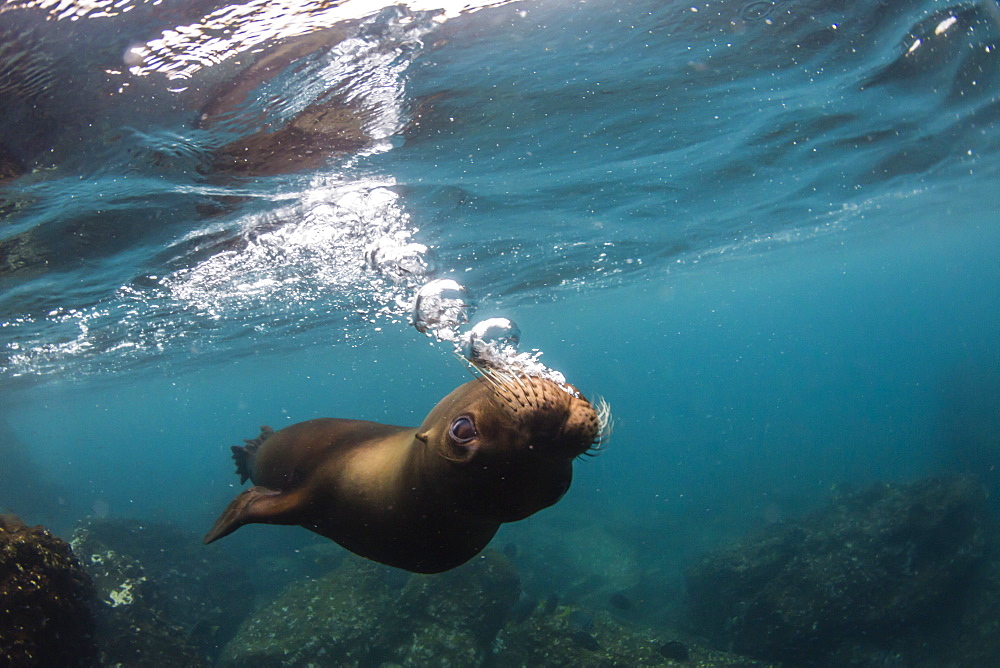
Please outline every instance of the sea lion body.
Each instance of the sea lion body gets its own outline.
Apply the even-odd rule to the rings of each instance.
[[[298,423],[275,432],[265,427],[259,438],[232,449],[242,480],[251,479],[255,486],[236,496],[204,539],[207,544],[248,523],[299,524],[364,557],[415,572],[432,573],[447,570],[466,562],[485,547],[503,522],[516,521],[555,503],[568,489],[572,476],[572,460],[597,444],[604,424],[591,405],[573,389],[544,379],[485,376],[457,388],[440,402],[417,429],[357,420],[324,418]]]

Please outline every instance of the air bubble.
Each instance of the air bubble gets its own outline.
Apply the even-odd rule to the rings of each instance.
[[[498,366],[501,361],[509,358],[515,354],[520,340],[520,330],[514,322],[506,318],[500,317],[485,319],[475,324],[469,332],[465,340],[464,353],[467,359],[475,365]]]
[[[416,243],[400,243],[397,239],[386,237],[375,242],[365,253],[366,261],[369,268],[384,276],[397,285],[412,285],[422,280],[435,270],[432,251],[424,244]]]
[[[460,284],[452,279],[437,279],[422,286],[418,292],[414,303],[413,314],[413,325],[418,331],[432,335],[439,340],[458,342],[458,329],[469,322],[476,307],[475,303],[468,291]]]

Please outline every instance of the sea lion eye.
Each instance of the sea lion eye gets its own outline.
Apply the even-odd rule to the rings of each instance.
[[[450,428],[450,436],[456,443],[464,445],[473,440],[477,435],[477,431],[471,418],[467,416],[460,416],[453,421]]]

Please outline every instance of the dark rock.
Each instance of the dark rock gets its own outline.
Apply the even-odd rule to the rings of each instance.
[[[0,183],[7,180],[13,179],[24,174],[27,171],[17,158],[0,142]]]
[[[205,551],[198,536],[169,525],[125,520],[106,520],[90,519],[81,524],[74,533],[73,546],[96,583],[99,594],[100,643],[106,662],[128,665],[200,665],[212,662],[244,616],[253,599],[253,588],[242,568],[223,551]]]
[[[27,527],[14,515],[0,515],[0,666],[99,666],[94,634],[94,621],[90,606],[94,596],[93,584],[74,556],[68,544],[54,537],[41,526]]]
[[[524,621],[530,617],[538,607],[538,602],[537,598],[523,591],[514,606],[511,608],[510,615],[511,620],[516,624]]]
[[[690,653],[687,646],[683,642],[676,640],[672,640],[664,643],[659,647],[660,654],[665,658],[680,662],[687,662],[690,658]]]
[[[609,603],[613,608],[624,611],[632,608],[632,602],[623,592],[615,592],[609,596]]]
[[[588,632],[592,630],[594,623],[594,618],[592,614],[584,610],[575,609],[567,615],[567,622],[572,628]]]
[[[827,508],[794,522],[776,525],[734,547],[704,557],[688,574],[688,607],[699,632],[740,653],[772,661],[785,661],[799,665],[833,655],[840,646],[861,641],[876,648],[892,646],[898,637],[938,623],[956,614],[954,608],[985,559],[985,491],[971,479],[959,477],[918,481],[908,485],[879,485],[842,497]]]
[[[180,625],[173,622],[163,611],[161,593],[140,562],[125,554],[109,549],[99,552],[88,553],[88,570],[93,574],[100,598],[97,608],[98,631],[97,635],[103,664],[152,667],[170,665],[202,666],[206,665]]]
[[[594,652],[599,651],[601,648],[600,644],[592,634],[582,629],[573,629],[570,634],[571,639],[579,646],[589,651]]]

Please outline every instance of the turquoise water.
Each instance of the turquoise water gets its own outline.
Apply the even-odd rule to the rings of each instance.
[[[228,450],[266,423],[276,427],[324,415],[413,425],[468,373],[449,348],[409,326],[413,294],[429,278],[454,278],[479,301],[476,317],[503,316],[518,322],[522,343],[584,392],[610,401],[616,426],[605,454],[576,464],[573,488],[558,506],[526,521],[522,531],[546,526],[546,513],[597,526],[626,526],[642,555],[657,554],[669,568],[711,545],[822,504],[837,488],[962,470],[993,484],[1000,451],[1000,224],[999,9],[994,3],[900,2],[514,2],[437,22],[428,14],[389,10],[343,29],[352,41],[308,31],[286,42],[262,41],[178,80],[152,67],[167,56],[149,53],[130,73],[123,51],[210,13],[209,3],[165,3],[171,12],[138,5],[133,15],[42,21],[47,8],[5,2],[0,19],[9,53],[35,57],[45,76],[9,70],[0,81],[0,142],[25,173],[0,185],[0,410],[16,465],[32,472],[7,483],[0,505],[65,533],[84,515],[165,520],[202,533],[237,490]],[[344,144],[323,134],[281,144],[295,157],[307,146],[321,157],[309,165],[276,155],[244,170],[220,163],[218,147],[295,124],[305,109],[326,102],[362,119],[361,139]],[[227,540],[244,549],[287,549],[311,538],[302,531],[250,526]],[[397,274],[371,250],[421,244],[420,272]],[[290,44],[268,73],[247,75],[247,64]]]

